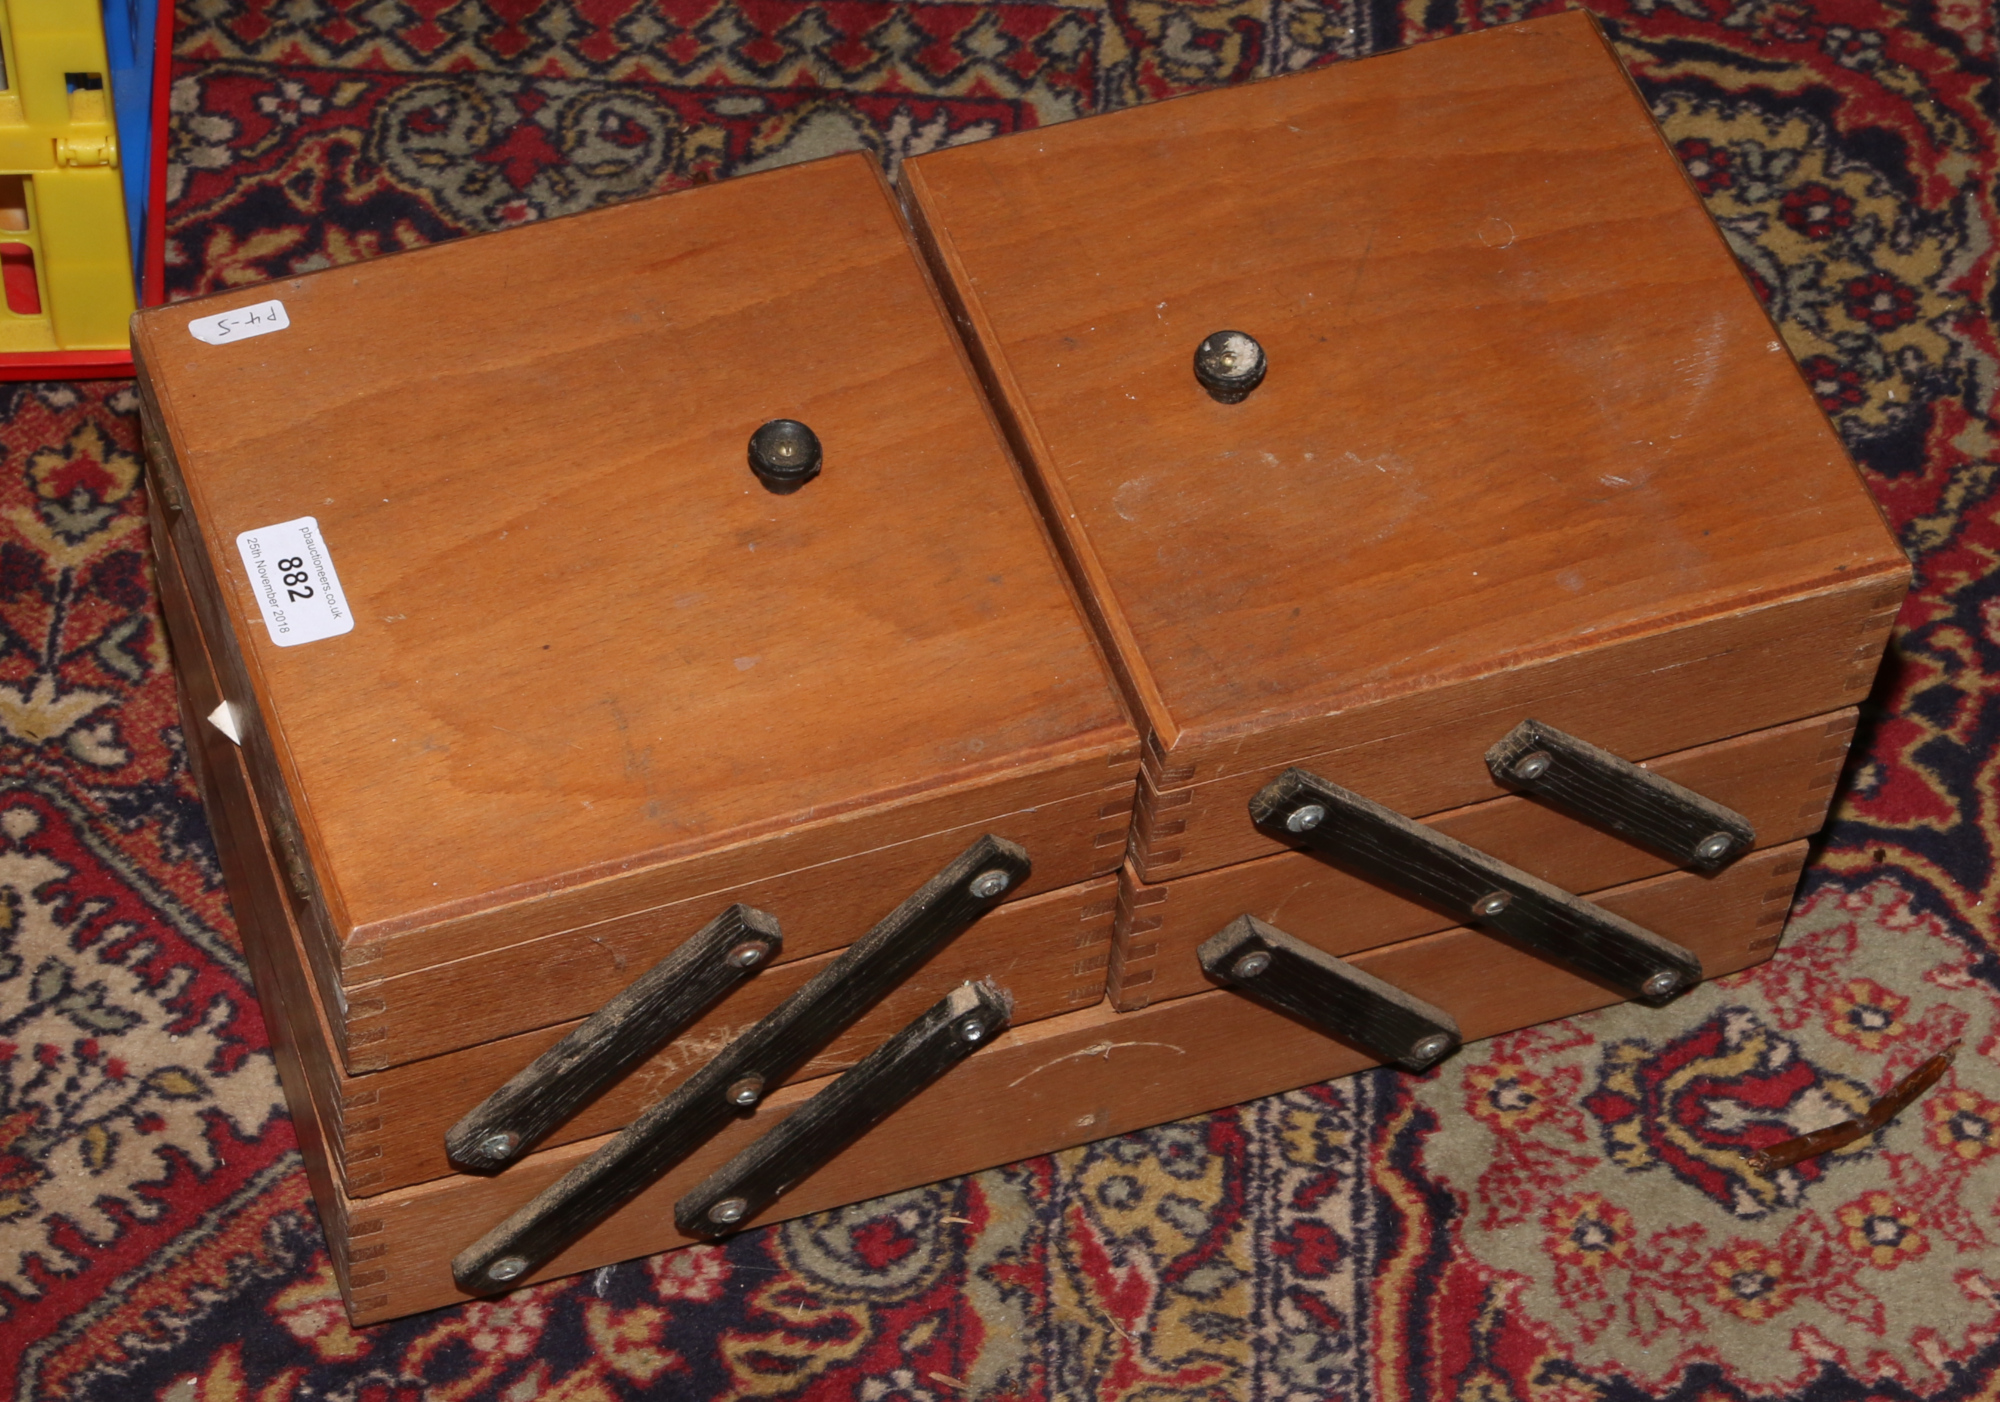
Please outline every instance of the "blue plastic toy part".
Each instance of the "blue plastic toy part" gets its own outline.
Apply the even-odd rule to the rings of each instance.
[[[139,283],[149,189],[156,35],[160,0],[101,0],[130,248],[133,252],[135,287]]]

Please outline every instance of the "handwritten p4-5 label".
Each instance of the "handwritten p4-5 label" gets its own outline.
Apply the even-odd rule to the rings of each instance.
[[[279,647],[295,646],[345,634],[353,629],[354,620],[316,519],[310,516],[238,534],[237,544],[272,642]]]
[[[283,301],[274,299],[253,305],[192,320],[188,325],[189,333],[206,344],[223,345],[289,328],[289,320]]]

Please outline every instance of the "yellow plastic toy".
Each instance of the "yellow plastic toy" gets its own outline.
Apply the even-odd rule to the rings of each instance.
[[[0,289],[0,353],[124,350],[136,298],[99,0],[0,0]]]

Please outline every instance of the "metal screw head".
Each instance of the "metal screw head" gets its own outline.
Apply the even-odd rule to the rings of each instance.
[[[1412,1046],[1408,1055],[1411,1062],[1427,1063],[1442,1057],[1451,1047],[1452,1043],[1450,1037],[1444,1033],[1438,1032],[1425,1036]]]
[[[1290,832],[1304,832],[1316,827],[1325,819],[1327,811],[1322,804],[1306,804],[1294,810],[1286,816],[1285,825]]]
[[[490,1133],[481,1139],[478,1146],[480,1152],[489,1158],[503,1158],[511,1156],[520,1143],[519,1136],[513,1132],[504,1130]]]
[[[1222,330],[1205,337],[1194,353],[1194,370],[1197,380],[1218,403],[1229,404],[1241,402],[1263,381],[1267,367],[1265,352],[1255,339],[1240,331]]]
[[[1552,756],[1545,751],[1534,751],[1524,756],[1514,764],[1512,771],[1515,778],[1525,781],[1532,781],[1542,776],[1552,764]]]
[[[734,1105],[747,1108],[755,1105],[761,1100],[764,1087],[763,1077],[752,1075],[741,1078],[733,1083],[726,1092],[727,1098]]]
[[[1271,965],[1271,958],[1268,952],[1259,950],[1244,954],[1231,967],[1231,976],[1240,979],[1254,978],[1264,973]]]
[[[505,1256],[490,1264],[486,1273],[489,1279],[498,1282],[505,1282],[516,1278],[525,1273],[528,1267],[528,1262],[520,1256]]]
[[[977,898],[984,899],[999,895],[1008,889],[1011,884],[1012,878],[1007,872],[996,869],[983,872],[970,883],[969,889],[971,894]]]
[[[747,1201],[740,1197],[731,1197],[720,1200],[711,1206],[707,1214],[710,1221],[726,1226],[740,1221],[747,1211]]]
[[[807,425],[792,419],[773,419],[760,426],[749,440],[748,454],[749,464],[761,483],[774,494],[788,494],[797,490],[819,474],[822,460],[821,442]]]
[[[1472,912],[1475,916],[1490,917],[1497,915],[1509,907],[1513,897],[1508,891],[1493,891],[1481,897],[1472,904]]]
[[[1705,861],[1713,861],[1727,854],[1734,845],[1734,839],[1731,834],[1724,832],[1715,832],[1700,841],[1695,848],[1696,856]]]
[[[984,1021],[976,1016],[970,1016],[960,1020],[956,1025],[956,1032],[960,1040],[969,1044],[975,1044],[982,1041],[987,1031]]]
[[[1657,998],[1667,996],[1680,987],[1681,980],[1678,974],[1668,970],[1661,970],[1648,977],[1642,985],[1642,991],[1646,996]]]
[[[769,955],[769,946],[762,941],[747,941],[732,948],[725,957],[727,962],[734,967],[745,969],[752,968],[761,963]]]

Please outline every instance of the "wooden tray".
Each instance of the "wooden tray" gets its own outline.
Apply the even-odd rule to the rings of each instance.
[[[1295,763],[1414,817],[1490,797],[1483,752],[1530,716],[1637,761],[1849,707],[1865,696],[1910,572],[1891,534],[1638,96],[1587,14],[1572,12],[1227,91],[1218,91],[922,156],[904,165],[905,203],[1139,717],[1148,748],[1131,861],[1148,884],[1279,851],[1245,819],[1250,795]],[[1269,356],[1266,381],[1239,404],[1217,403],[1194,380],[1196,345],[1223,328],[1256,336]]]
[[[1160,883],[1146,883],[1129,863],[1122,871],[1107,990],[1112,1005],[1127,1011],[1209,987],[1194,958],[1195,948],[1240,914],[1252,914],[1336,955],[1450,928],[1457,921],[1302,851],[1289,851]],[[1738,811],[1757,829],[1759,847],[1780,846],[1814,834],[1822,827],[1859,714],[1852,708],[1663,757],[1647,767]],[[1433,815],[1426,825],[1559,887],[1588,895],[1675,869],[1657,854],[1522,797],[1507,796]]]
[[[153,480],[263,807],[276,832],[340,1055],[353,1072],[564,1020],[595,1005],[591,974],[678,939],[735,895],[800,903],[786,958],[837,948],[986,830],[1024,841],[1036,864],[1022,897],[1111,873],[1120,858],[1138,760],[1135,731],[878,172],[857,154],[159,309],[140,316],[134,334]],[[237,535],[311,516],[351,603],[352,631],[284,648],[267,628]],[[812,423],[826,449],[824,473],[790,496],[768,493],[750,473],[745,444],[761,422],[789,415]],[[227,344],[204,344],[190,330],[265,302],[282,302],[288,326]]]

